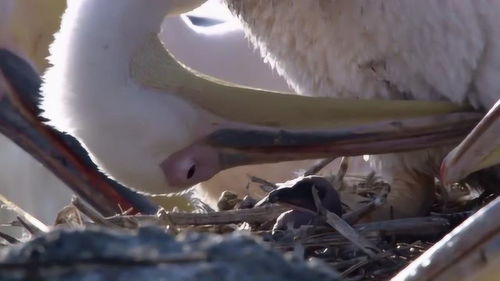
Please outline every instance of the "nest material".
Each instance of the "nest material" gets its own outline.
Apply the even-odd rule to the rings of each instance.
[[[103,217],[78,199],[59,213],[56,224],[62,227],[84,229],[90,225],[116,229],[139,229],[145,226],[156,225],[162,227],[164,231],[177,236],[182,236],[192,232],[218,234],[236,233],[243,230],[258,238],[269,247],[292,256],[298,260],[321,260],[337,272],[342,280],[388,280],[395,275],[481,207],[493,200],[495,196],[478,188],[465,185],[457,185],[447,189],[441,188],[431,212],[427,217],[400,219],[360,224],[354,224],[359,218],[380,206],[390,186],[377,178],[373,173],[355,184],[354,188],[360,196],[366,198],[367,205],[359,210],[350,210],[341,218],[321,208],[317,215],[322,223],[315,225],[306,225],[297,229],[273,230],[273,226],[277,217],[289,208],[277,205],[270,205],[254,208],[256,200],[250,197],[241,198],[229,192],[223,193],[218,205],[222,211],[203,213],[188,213],[160,211],[157,216],[129,216],[125,214],[108,218]],[[30,233],[36,234],[45,230],[38,229],[18,216],[16,225],[26,228]],[[336,176],[328,179],[345,189],[344,178],[346,166]],[[0,240],[4,240],[3,244],[19,244],[19,239],[0,233]],[[266,189],[274,189],[276,185],[260,180]]]

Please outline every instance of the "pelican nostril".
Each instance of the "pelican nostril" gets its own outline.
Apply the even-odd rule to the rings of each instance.
[[[191,179],[194,175],[196,170],[196,165],[192,165],[189,169],[187,173],[187,179]]]

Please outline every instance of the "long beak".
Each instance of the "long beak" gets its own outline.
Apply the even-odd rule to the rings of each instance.
[[[366,100],[353,100],[305,97],[236,86],[198,73],[180,64],[165,48],[155,35],[136,54],[132,60],[130,68],[132,77],[143,85],[176,95],[222,120],[221,126],[202,136],[195,142],[170,156],[162,165],[165,172],[185,160],[196,158],[196,154],[205,153],[214,167],[202,180],[206,180],[221,170],[240,165],[328,157],[339,155],[356,155],[398,152],[456,143],[460,142],[480,119],[482,115],[460,106],[444,102]]]
[[[447,155],[442,164],[441,171],[441,180],[446,184],[456,182],[464,178],[468,175],[474,172],[500,163],[500,101],[499,99],[493,107],[467,137],[454,149]]]
[[[60,133],[43,124],[43,120],[40,119],[39,110],[37,106],[39,99],[38,93],[41,82],[39,75],[23,60],[9,51],[0,48],[0,131],[42,163],[52,171],[76,193],[104,215],[108,216],[129,210],[133,213],[153,214],[157,211],[157,207],[144,197],[128,189],[109,179],[99,171],[90,159],[85,151],[76,140],[69,136]]]
[[[187,147],[171,155],[164,164],[167,168],[186,159],[196,159],[196,154],[210,155],[217,160],[211,161],[211,165],[215,167],[214,173],[226,169],[237,166],[245,165],[341,156],[354,156],[368,154],[379,154],[409,151],[444,145],[455,144],[461,141],[479,120],[482,115],[475,113],[453,113],[449,114],[392,121],[384,121],[349,127],[318,130],[291,130],[278,127],[253,127],[246,124],[232,124],[233,128],[217,129],[212,133]]]

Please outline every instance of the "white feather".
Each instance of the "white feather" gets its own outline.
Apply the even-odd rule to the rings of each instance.
[[[412,1],[390,0],[369,0],[293,1],[225,0],[230,9],[241,19],[250,39],[260,50],[263,57],[274,65],[298,93],[317,96],[396,99],[444,100],[467,104],[485,110],[492,106],[500,98],[500,19],[500,1],[478,0],[426,0]],[[373,157],[372,164],[393,185],[388,204],[395,204],[396,213],[413,216],[426,210],[432,196],[433,176],[450,147],[437,149]]]

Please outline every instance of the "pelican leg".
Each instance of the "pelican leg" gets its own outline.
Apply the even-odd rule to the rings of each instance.
[[[39,99],[38,93],[41,82],[40,78],[28,63],[8,50],[0,49],[0,132],[5,135],[29,153],[53,172],[80,196],[104,215],[112,215],[125,210],[130,210],[134,213],[152,214],[157,211],[157,207],[146,198],[124,187],[108,178],[99,171],[86,152],[75,139],[67,135],[60,133],[45,125],[39,116],[40,111],[37,106]]]

